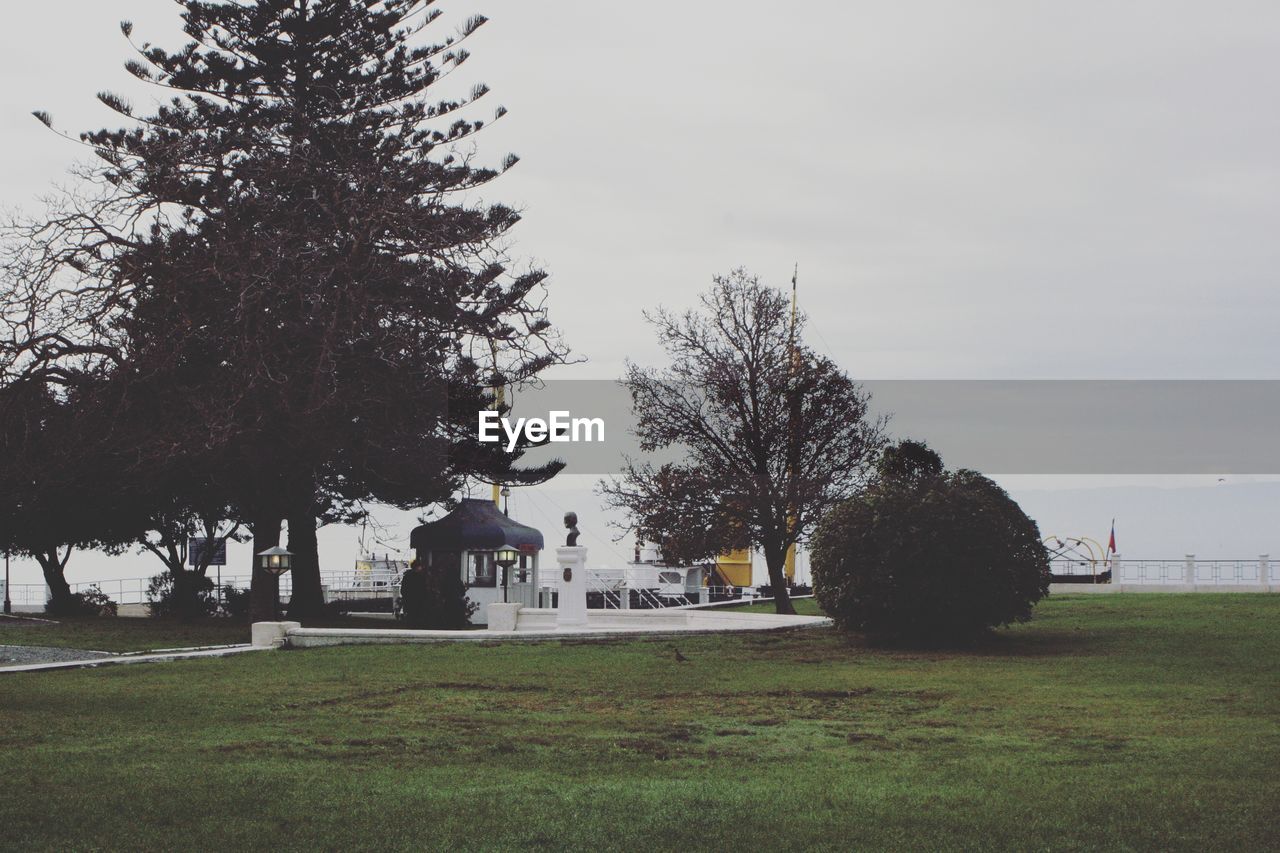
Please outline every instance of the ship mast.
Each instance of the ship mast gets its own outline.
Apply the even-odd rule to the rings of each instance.
[[[798,260],[793,270],[792,287],[792,299],[789,341],[790,407],[788,454],[788,482],[793,479],[798,448],[796,441],[798,395],[796,386],[799,370],[799,353],[796,343],[796,330],[798,311]],[[784,574],[788,580],[795,580],[796,546],[793,542],[787,549],[784,566]],[[794,505],[788,518],[788,525],[794,524]]]
[[[489,340],[493,365],[493,388],[496,407],[500,412],[505,402],[505,384],[501,382],[498,360],[498,349],[496,340]],[[501,510],[500,500],[502,488],[502,484],[492,483],[492,499],[496,507]]]

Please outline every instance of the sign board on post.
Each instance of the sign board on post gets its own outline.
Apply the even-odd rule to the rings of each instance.
[[[207,537],[190,537],[188,544],[188,563],[192,566],[198,566],[208,542]],[[226,538],[218,538],[209,565],[220,566],[226,565]]]

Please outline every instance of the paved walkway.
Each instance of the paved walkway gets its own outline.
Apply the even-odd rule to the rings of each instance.
[[[505,605],[515,610],[504,614],[509,625],[513,615],[515,629],[441,630],[422,629],[330,628],[303,628],[298,622],[255,623],[252,629],[254,642],[264,646],[286,645],[293,648],[382,643],[391,644],[453,642],[534,642],[550,640],[592,641],[613,638],[675,637],[709,633],[809,629],[831,626],[832,620],[827,617],[730,612],[699,609],[587,610],[588,624],[570,627],[557,624],[557,610],[523,608],[518,605]],[[504,605],[491,605],[489,615],[492,624],[496,608]]]
[[[263,649],[246,644],[242,645],[154,651],[150,652],[117,654],[102,652],[71,649],[54,649],[42,647],[0,646],[0,664],[7,664],[15,660],[20,662],[13,664],[0,666],[0,674],[105,666],[123,664],[164,662],[209,657],[220,657]],[[21,650],[12,657],[7,653],[15,650]],[[49,653],[41,657],[40,652]]]
[[[113,657],[112,653],[99,651],[54,647],[11,645],[0,645],[0,668],[15,665],[29,665],[60,662],[93,660]]]

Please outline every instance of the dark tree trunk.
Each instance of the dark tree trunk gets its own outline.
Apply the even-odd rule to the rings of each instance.
[[[181,621],[190,621],[205,614],[199,599],[198,575],[194,571],[187,570],[185,548],[180,548],[178,543],[171,540],[169,544],[167,561],[173,582],[174,612]]]
[[[774,597],[776,614],[794,615],[796,612],[790,596],[785,573],[785,568],[787,548],[765,547],[765,552],[767,571]]]
[[[206,615],[198,594],[198,575],[193,571],[189,571],[184,567],[180,565],[170,568],[170,573],[173,580],[173,592],[174,612],[182,621],[190,621],[198,617]]]
[[[69,613],[72,608],[72,594],[64,573],[65,559],[60,559],[56,548],[44,553],[37,553],[33,555],[41,567],[43,576],[51,595],[49,607],[51,613]]]
[[[254,520],[251,524],[253,539],[253,559],[250,601],[250,622],[275,621],[278,617],[278,600],[279,578],[261,569],[256,555],[260,552],[279,545],[281,520],[278,516],[270,516]]]
[[[298,620],[314,618],[322,615],[324,603],[318,555],[317,528],[317,517],[309,510],[289,517],[288,522],[289,529],[288,548],[293,554],[292,563],[292,596],[289,603],[288,612],[290,619]]]

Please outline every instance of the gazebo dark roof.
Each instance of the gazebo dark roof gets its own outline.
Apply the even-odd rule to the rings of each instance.
[[[481,499],[463,499],[458,507],[442,518],[417,527],[411,532],[410,545],[417,553],[445,551],[493,550],[505,545],[519,547],[532,545],[541,550],[544,545],[543,534],[537,529],[520,524],[499,512],[493,501]]]

